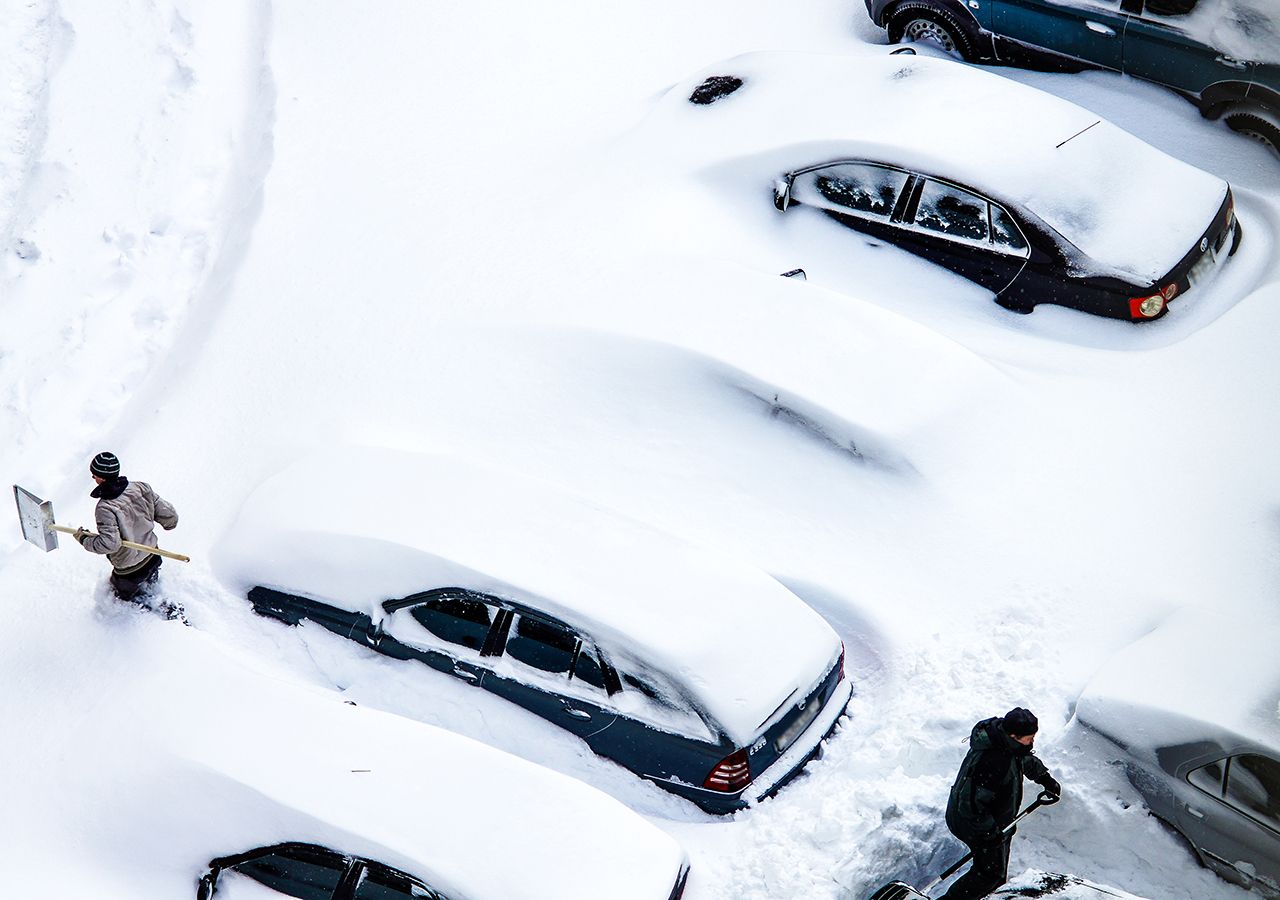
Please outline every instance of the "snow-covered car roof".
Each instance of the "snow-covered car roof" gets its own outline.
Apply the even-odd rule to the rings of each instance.
[[[1276,623],[1246,620],[1201,609],[1186,609],[1111,658],[1091,679],[1076,705],[1079,719],[1130,747],[1152,749],[1219,737],[1225,732],[1262,745],[1280,749],[1280,658],[1275,649]]]
[[[210,848],[210,857],[286,840],[316,841],[401,868],[450,896],[502,900],[558,900],[604,896],[634,900],[666,900],[685,861],[684,850],[670,837],[609,796],[585,784],[448,731],[379,711],[346,705],[337,698],[299,690],[283,705],[247,704],[207,718],[222,734],[188,742],[188,758],[235,785],[230,794],[245,788],[267,799],[278,812],[262,817],[262,832],[241,831],[239,846]],[[252,753],[245,750],[252,735]]]
[[[245,591],[256,584],[305,594],[381,618],[380,602],[443,586],[464,587],[528,604],[578,627],[613,652],[626,652],[672,679],[734,739],[745,743],[794,691],[810,689],[840,653],[840,640],[822,618],[765,573],[601,508],[547,485],[445,456],[348,447],[305,459],[265,482],[251,495],[217,554],[224,579]]]
[[[1184,257],[1222,204],[1227,182],[1167,155],[1080,106],[993,73],[950,60],[882,53],[840,56],[787,52],[761,52],[743,55],[708,68],[670,90],[643,128],[657,153],[685,153],[700,166],[720,166],[735,158],[756,157],[774,174],[830,160],[862,158],[891,163],[970,186],[1001,202],[1023,206],[1055,228],[1093,261],[1094,274],[1119,274],[1150,283],[1165,274]],[[705,105],[688,102],[691,94],[706,78],[718,75],[740,77],[743,86]]]

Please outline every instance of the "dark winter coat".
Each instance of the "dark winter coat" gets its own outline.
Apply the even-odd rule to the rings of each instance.
[[[1053,782],[1047,769],[1030,748],[1017,743],[1002,730],[1000,717],[996,717],[976,723],[971,734],[970,746],[950,793],[946,817],[948,828],[960,839],[971,844],[987,843],[996,839],[1000,831],[1016,818],[1022,801],[1022,781],[1025,777],[1047,786]]]
[[[131,482],[122,475],[98,485],[90,494],[98,500],[95,515],[97,536],[83,538],[81,543],[88,551],[106,555],[117,574],[125,575],[141,569],[150,559],[152,554],[122,546],[121,541],[126,540],[153,547],[158,546],[153,526],[158,523],[167,530],[174,528],[179,519],[173,506],[158,496],[147,483]]]

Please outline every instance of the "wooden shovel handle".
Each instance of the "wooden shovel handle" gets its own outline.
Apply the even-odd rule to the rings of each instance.
[[[134,542],[122,540],[120,545],[133,549],[184,562],[190,562],[190,557],[181,554]],[[52,528],[57,531],[74,535],[78,529],[67,526],[52,524]],[[96,536],[92,531],[85,533]]]

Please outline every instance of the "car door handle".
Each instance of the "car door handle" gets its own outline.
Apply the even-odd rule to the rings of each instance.
[[[1224,55],[1220,55],[1215,58],[1215,62],[1228,67],[1241,70],[1248,68],[1249,62],[1233,58]]]
[[[1189,805],[1185,806],[1186,811],[1197,818],[1204,819],[1204,813],[1197,809]]]
[[[1089,20],[1086,20],[1085,24],[1088,29],[1094,32],[1105,36],[1112,37],[1116,37],[1116,31],[1107,25]]]
[[[591,718],[591,714],[584,710],[568,706],[564,706],[564,712],[571,717],[583,721],[589,721]]]
[[[477,684],[481,679],[481,674],[473,671],[455,666],[452,671],[454,675],[473,684]]]

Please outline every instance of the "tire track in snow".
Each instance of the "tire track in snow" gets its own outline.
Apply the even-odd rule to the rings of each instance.
[[[194,307],[216,298],[231,276],[252,232],[263,181],[269,167],[274,98],[267,58],[271,7],[243,0],[210,8],[187,0],[129,0],[122,4],[31,4],[25,21],[5,20],[7,44],[26,52],[18,94],[27,115],[0,119],[0,147],[20,147],[25,155],[4,172],[14,184],[0,183],[17,200],[0,211],[0,228],[20,223],[38,251],[16,273],[0,270],[6,328],[0,335],[0,431],[9,439],[0,451],[0,471],[56,499],[66,483],[80,496],[83,461],[104,443],[122,447],[150,399],[146,386],[163,367]]]

